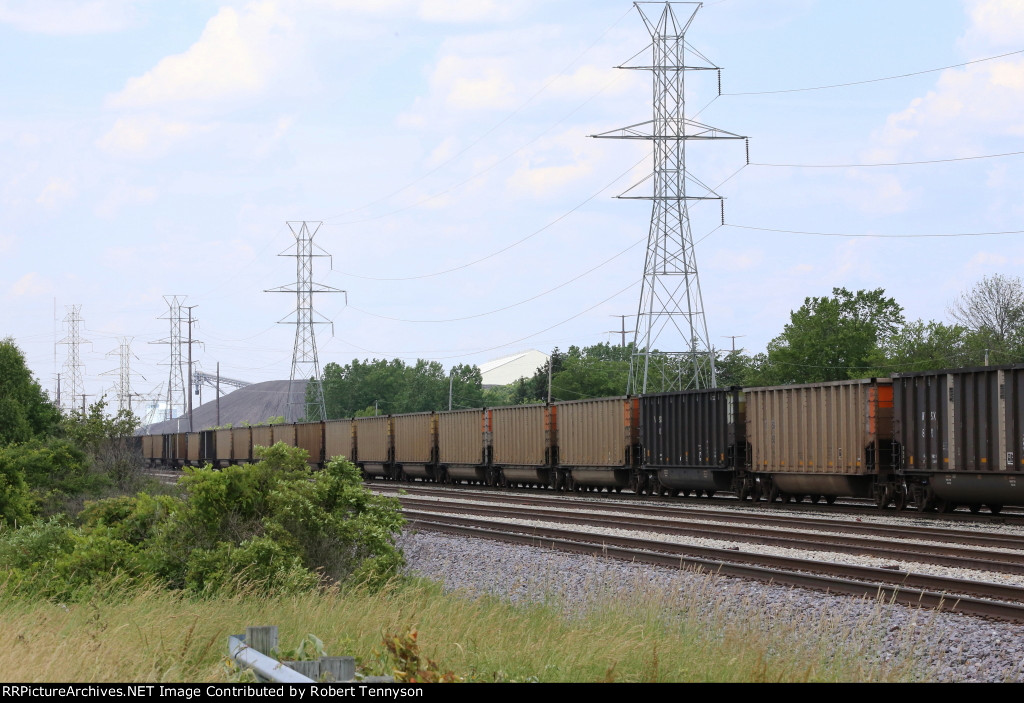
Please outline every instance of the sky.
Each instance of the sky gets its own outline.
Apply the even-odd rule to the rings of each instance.
[[[296,281],[289,221],[322,222],[314,241],[329,257],[315,259],[314,280],[348,293],[317,295],[319,363],[394,357],[477,364],[518,351],[620,341],[621,316],[637,312],[651,203],[615,198],[650,173],[649,143],[588,137],[652,118],[650,74],[614,68],[648,47],[650,38],[635,7],[621,0],[257,0],[252,2],[124,0],[0,0],[0,336],[13,336],[41,384],[52,393],[67,358],[66,306],[81,306],[85,394],[116,398],[119,338],[130,337],[133,392],[163,396],[168,377],[168,295],[186,296],[193,308],[194,360],[203,371],[251,382],[288,378],[294,342],[294,296],[264,291]],[[948,321],[948,305],[985,274],[1019,275],[1024,255],[1024,138],[1024,4],[1016,0],[718,0],[702,4],[686,39],[723,71],[720,97],[714,71],[687,74],[688,115],[749,139],[750,166],[742,142],[690,143],[688,170],[725,198],[725,227],[717,203],[693,208],[692,227],[710,339],[719,347],[761,352],[808,296],[830,295],[833,287],[883,289],[903,306],[907,319]]]

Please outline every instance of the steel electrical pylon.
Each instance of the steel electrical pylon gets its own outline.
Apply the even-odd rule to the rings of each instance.
[[[296,258],[296,283],[292,286],[283,286],[265,291],[293,293],[297,296],[295,311],[278,323],[296,325],[296,330],[288,395],[288,420],[292,422],[300,420],[317,421],[327,419],[315,337],[314,325],[329,324],[329,320],[315,312],[313,305],[313,294],[318,293],[347,293],[341,290],[313,281],[313,259],[331,256],[312,241],[323,222],[289,221],[288,225],[295,239],[295,246],[278,255]],[[307,386],[301,390],[296,390],[296,380],[307,380]]]
[[[80,359],[80,344],[89,342],[80,338],[80,329],[82,322],[80,305],[66,306],[67,313],[63,321],[66,335],[59,343],[67,345],[67,354],[63,369],[63,375],[69,391],[66,396],[70,400],[63,407],[71,411],[78,409],[80,400],[84,401],[84,388],[83,371],[84,365]]]
[[[150,343],[170,345],[169,375],[166,393],[166,405],[164,413],[164,420],[169,420],[182,415],[188,406],[188,400],[182,365],[182,343],[181,324],[184,320],[182,313],[183,304],[188,296],[163,296],[169,308],[167,315],[157,318],[169,320],[170,330],[170,337]],[[174,412],[175,403],[180,406],[180,411],[176,416]]]
[[[634,336],[634,346],[627,392],[638,393],[708,387],[716,384],[714,354],[707,329],[690,222],[690,202],[723,199],[686,170],[686,141],[746,138],[686,118],[685,75],[687,71],[721,71],[685,41],[685,33],[702,3],[694,2],[634,2],[652,38],[650,65],[624,65],[617,68],[651,71],[653,82],[653,120],[592,136],[600,138],[639,139],[653,143],[653,173],[641,182],[653,181],[650,195],[632,194],[642,184],[636,184],[618,198],[653,200],[647,252]]]
[[[125,410],[132,412],[132,397],[142,397],[132,392],[131,385],[132,374],[130,362],[131,357],[138,359],[131,350],[132,337],[118,337],[118,350],[107,353],[107,356],[118,355],[120,361],[118,370],[105,372],[100,375],[108,375],[119,374],[116,388],[118,407],[119,412]]]

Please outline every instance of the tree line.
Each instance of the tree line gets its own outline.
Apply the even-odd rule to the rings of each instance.
[[[764,351],[751,354],[740,351],[716,354],[717,385],[755,386],[821,382],[907,372],[1024,362],[1024,283],[1020,278],[996,274],[984,277],[949,306],[947,321],[905,320],[903,307],[881,288],[853,292],[843,287],[833,288],[831,295],[807,297]],[[399,359],[354,360],[344,366],[327,364],[323,377],[328,418],[444,410],[475,407],[538,403],[548,400],[550,363],[550,398],[555,402],[625,394],[634,347],[603,343],[585,347],[571,346],[564,352],[555,347],[547,362],[530,375],[507,386],[484,389],[479,368],[462,363],[446,371],[439,362],[422,360],[410,365]],[[648,386],[649,393],[664,390]]]

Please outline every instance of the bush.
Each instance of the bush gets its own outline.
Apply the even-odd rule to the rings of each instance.
[[[78,528],[54,520],[0,533],[0,567],[7,567],[13,584],[23,592],[73,600],[111,580],[124,584],[158,583],[167,588],[208,595],[242,588],[264,592],[297,593],[328,583],[352,581],[376,585],[395,574],[403,559],[393,542],[404,523],[397,500],[372,495],[361,483],[358,469],[346,460],[331,461],[324,472],[311,472],[304,451],[281,444],[258,450],[259,463],[216,471],[211,468],[189,469],[181,480],[185,497],[140,495],[107,499],[88,504],[78,517]]]
[[[51,515],[65,510],[69,502],[81,494],[95,495],[112,484],[106,475],[92,469],[84,452],[66,440],[51,437],[44,439],[34,439],[24,443],[0,447],[0,472],[9,473],[18,470],[23,472],[26,483],[33,493],[38,508],[43,515]]]

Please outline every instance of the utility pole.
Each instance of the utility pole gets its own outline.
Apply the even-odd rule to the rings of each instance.
[[[278,255],[296,258],[296,281],[294,285],[283,286],[265,291],[293,293],[297,296],[294,312],[278,323],[296,325],[296,331],[289,384],[288,405],[289,421],[294,422],[304,417],[308,421],[326,420],[326,412],[314,331],[314,325],[331,323],[314,311],[312,296],[316,293],[344,293],[347,301],[347,292],[313,281],[313,258],[331,256],[312,241],[323,222],[289,221],[288,225],[295,239],[294,254],[291,248]],[[307,379],[309,385],[300,401],[295,399],[297,381]],[[323,253],[315,253],[314,249]]]
[[[220,412],[220,403],[219,405],[220,397],[220,381],[219,362],[217,362],[216,367],[217,380],[216,385],[216,409],[217,419],[216,423],[218,427],[221,425]]]
[[[192,379],[192,347],[194,342],[192,336],[192,325],[199,320],[193,318],[192,310],[199,305],[193,305],[189,306],[180,306],[188,311],[188,316],[187,320],[188,328],[188,389],[187,396],[188,400],[187,405],[189,432],[193,432],[193,402]]]
[[[621,334],[621,346],[624,348],[626,345],[626,334],[625,319],[628,317],[633,317],[636,315],[609,315],[613,317],[621,318],[621,329],[609,331],[609,333],[617,334]]]
[[[451,411],[452,409],[453,382],[454,374],[454,366],[450,371],[449,378],[450,376],[449,391],[449,397],[448,410]]]
[[[547,366],[547,384],[548,388],[547,399],[547,403],[550,405],[552,398],[552,371],[553,361],[552,356],[549,356]]]
[[[722,335],[723,338],[728,338],[732,340],[732,349],[731,354],[735,354],[736,350],[735,343],[736,338],[744,337],[747,335]]]
[[[650,195],[635,194],[637,183],[617,198],[653,201],[642,288],[639,301],[627,394],[637,394],[656,390],[667,391],[714,386],[714,357],[707,330],[690,221],[690,202],[723,199],[686,170],[686,142],[691,140],[742,139],[747,138],[687,119],[685,107],[685,74],[690,71],[722,71],[685,41],[685,33],[702,3],[696,2],[634,2],[652,39],[650,65],[623,65],[618,68],[651,71],[653,79],[653,120],[592,136],[599,138],[635,139],[651,141],[653,150],[653,175],[647,179],[654,185]],[[660,374],[660,388],[651,388]]]

